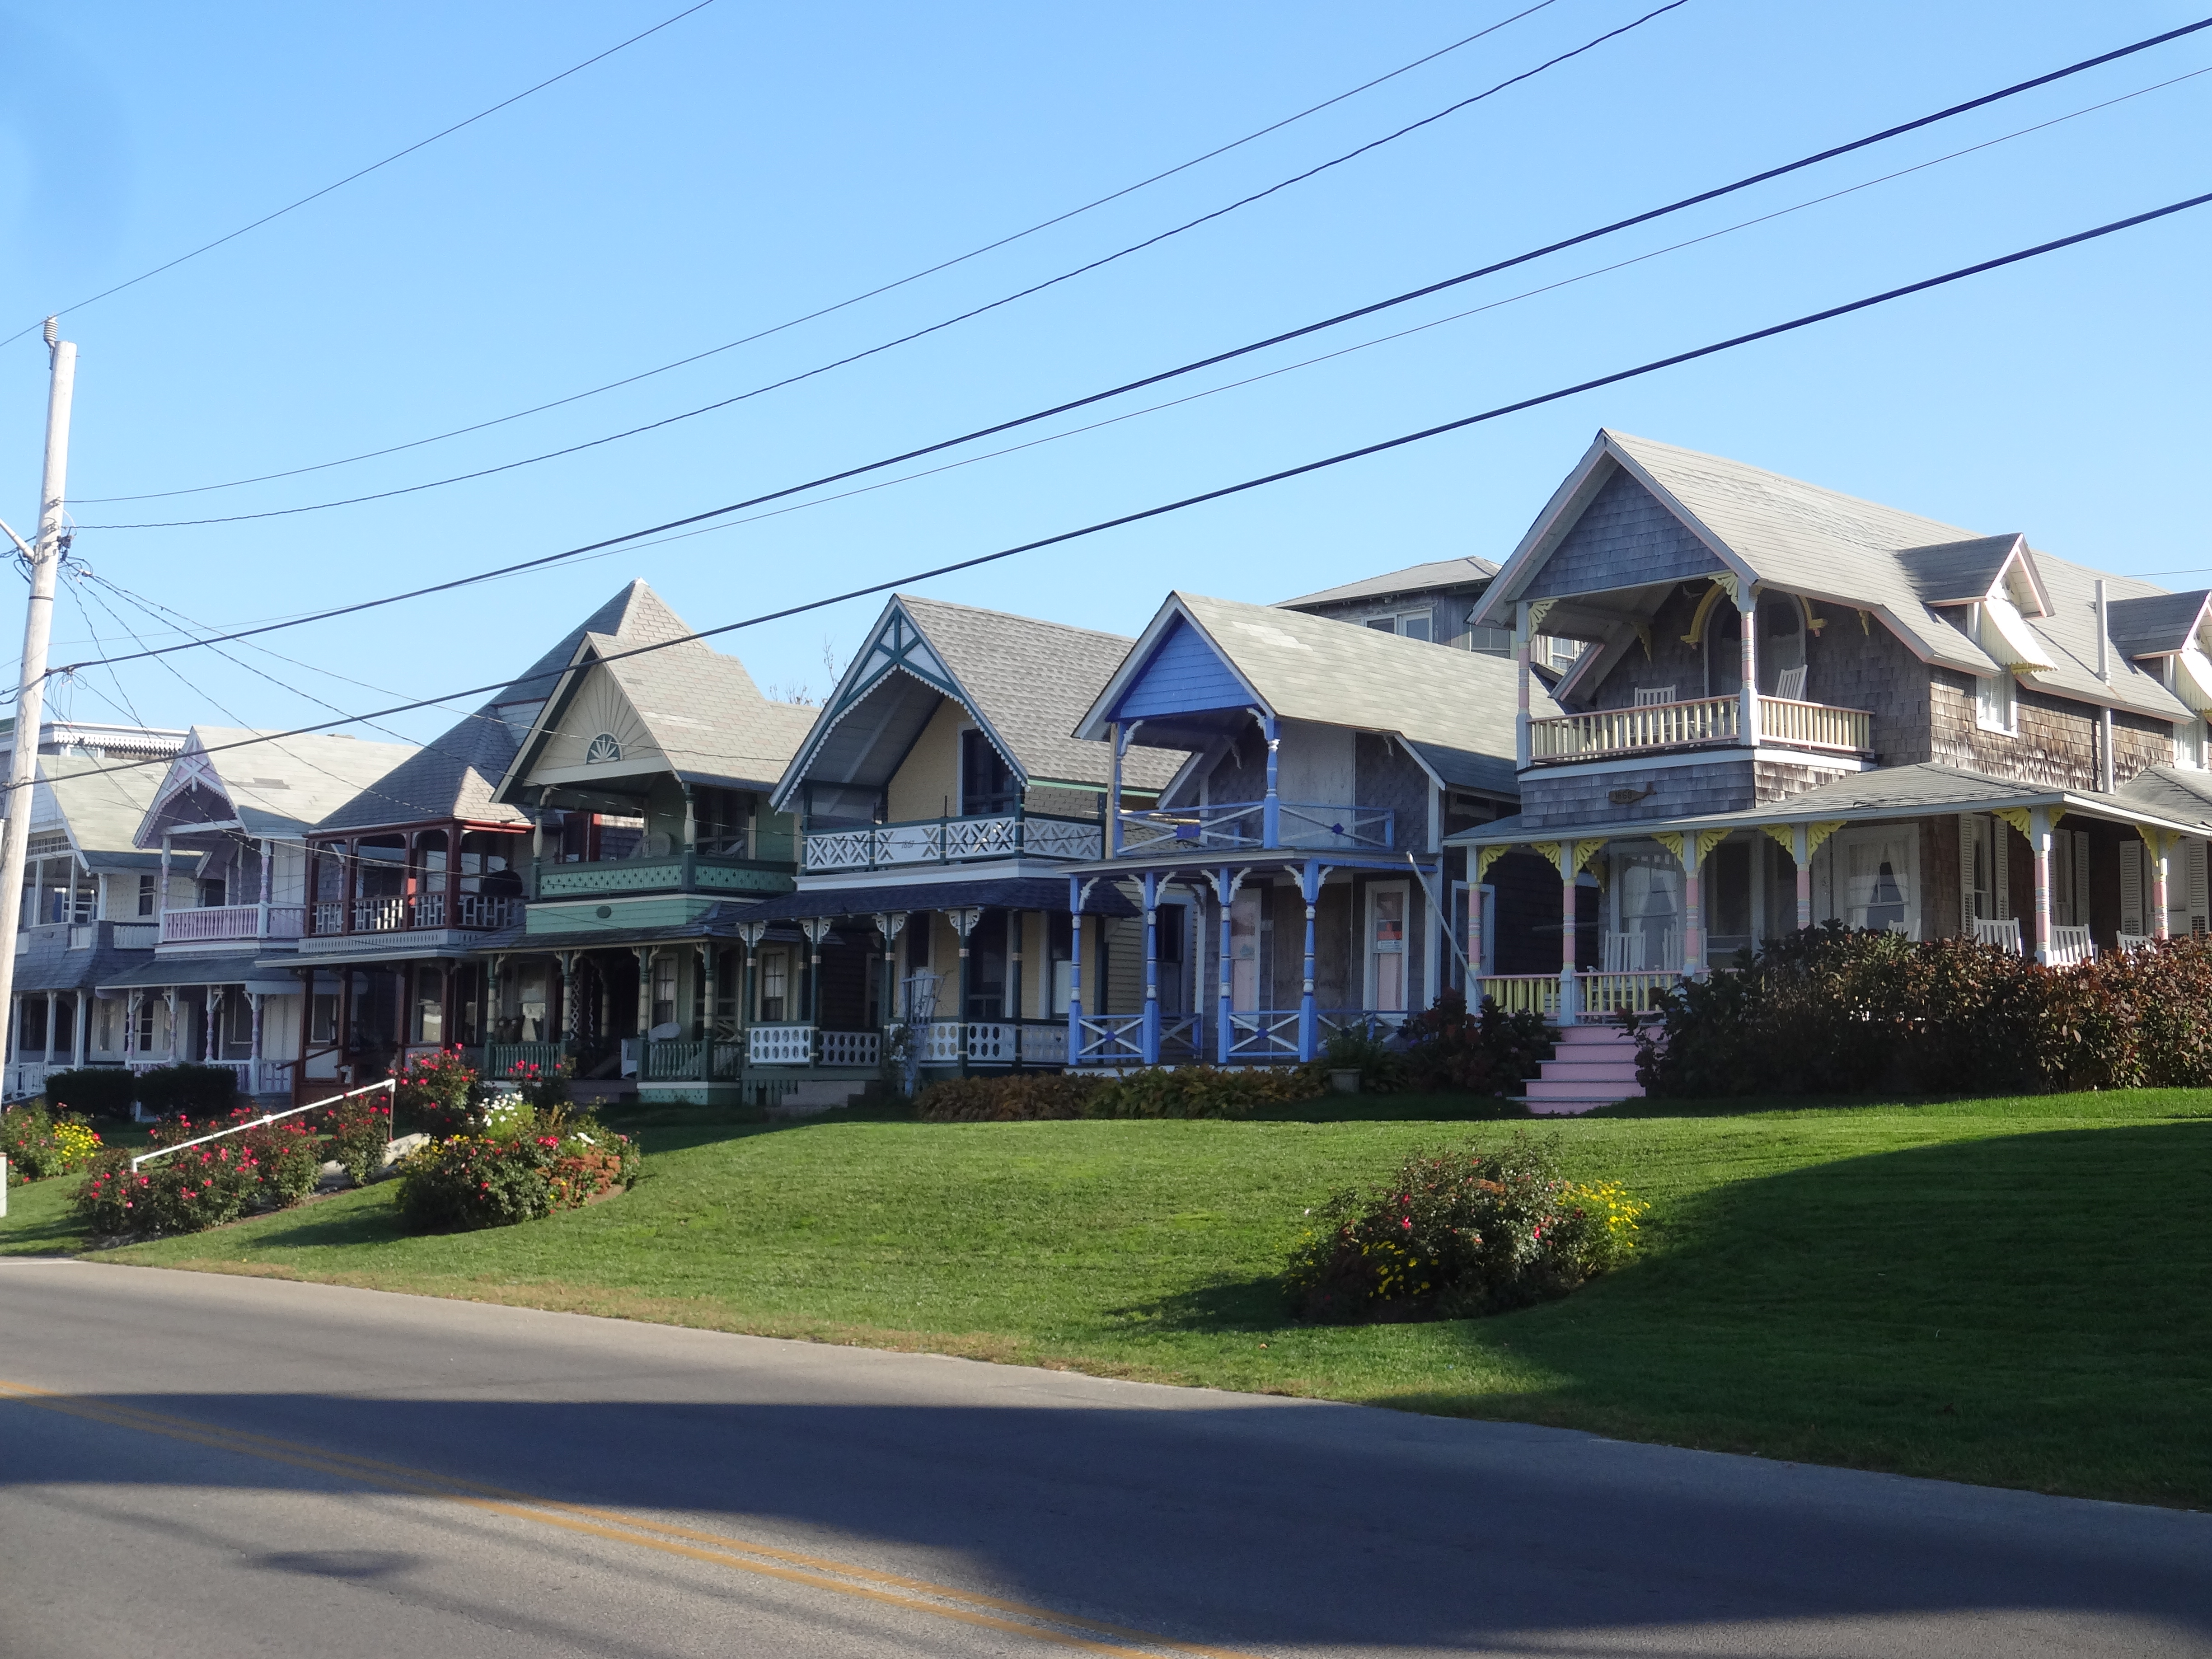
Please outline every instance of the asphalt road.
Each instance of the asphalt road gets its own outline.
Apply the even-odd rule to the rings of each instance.
[[[116,1656],[591,1656],[1505,1653],[1554,1656],[2212,1654],[2212,1518],[1616,1443],[1578,1435],[280,1282],[52,1261],[0,1263],[0,1654],[10,1659]]]

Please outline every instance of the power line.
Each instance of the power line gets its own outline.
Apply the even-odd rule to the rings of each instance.
[[[714,0],[697,0],[695,4],[634,36],[499,102],[207,243],[73,304],[52,310],[47,315],[57,316],[83,308],[198,258],[313,202],[582,71],[714,3]],[[45,318],[0,339],[2,347],[42,326]]]
[[[2169,217],[2212,203],[2212,191],[2185,199],[1816,312],[1397,436],[1087,526],[704,629],[599,656],[595,664],[622,660],[716,637],[976,568],[1160,517],[1384,453],[1778,337]],[[317,732],[338,725],[377,720],[499,690],[504,680],[322,723],[210,747],[210,753]],[[142,761],[105,769],[120,772],[153,763]]]
[[[334,619],[600,553],[933,454],[1183,376],[1478,280],[1735,193],[1970,112],[2212,27],[2209,16],[2203,20],[1675,201],[1334,316],[995,424],[732,503],[601,540],[421,587],[222,634],[207,641],[188,641],[140,653],[148,656],[184,651]],[[56,672],[138,659],[128,655],[69,664]]]
[[[950,269],[1073,219],[1261,138],[1446,56],[1555,3],[1558,0],[1538,0],[1536,3],[1411,62],[1148,177],[934,264],[734,340],[580,392],[439,434],[321,463],[218,483],[119,496],[81,498],[81,504],[106,504],[167,498],[240,487],[338,467],[410,450],[525,418],[649,379],[799,326]]]
[[[1650,12],[1398,130],[1170,228],[961,313],[848,355],[678,414],[520,459],[406,486],[296,507],[186,520],[84,526],[79,528],[114,531],[198,526],[292,516],[387,500],[514,471],[648,433],[796,385],[947,330],[1134,254],[1260,201],[1421,129],[1596,48],[1691,2],[1668,0]]]

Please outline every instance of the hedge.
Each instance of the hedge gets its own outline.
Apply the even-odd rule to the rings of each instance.
[[[42,1088],[46,1099],[57,1110],[70,1110],[92,1116],[127,1118],[137,1093],[137,1078],[125,1066],[74,1068],[49,1073]]]
[[[1649,1095],[1690,1097],[1886,1090],[1933,1093],[2031,1092],[2153,1086],[2212,1086],[2212,939],[2185,938],[2062,968],[2042,967],[2010,951],[1959,938],[1913,942],[1887,932],[1852,931],[1833,922],[1771,942],[1745,969],[1685,982],[1659,997],[1657,1012],[1638,1028],[1639,1076]]]

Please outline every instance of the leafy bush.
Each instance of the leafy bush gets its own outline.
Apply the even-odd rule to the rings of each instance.
[[[1537,1075],[1553,1047],[1553,1038],[1541,1015],[1531,1011],[1507,1013],[1486,997],[1478,1012],[1469,1014],[1462,994],[1447,989],[1429,1009],[1408,1019],[1401,1029],[1404,1070],[1414,1088],[1499,1096],[1516,1093],[1526,1079]]]
[[[1914,942],[1885,932],[1854,932],[1833,922],[1771,942],[1744,970],[1685,983],[1661,995],[1656,1019],[1638,1032],[1640,1076],[1649,1094],[1683,1097],[1865,1091],[1971,1092],[2212,1085],[2212,939],[2182,939],[2064,968],[2042,968],[2012,951],[1959,938]]]
[[[587,1118],[568,1124],[565,1133],[527,1133],[501,1141],[483,1135],[458,1136],[430,1143],[410,1156],[403,1164],[398,1200],[401,1215],[409,1230],[420,1232],[471,1230],[520,1223],[578,1206],[603,1194],[630,1185],[638,1177],[642,1160],[635,1143]]]
[[[459,1044],[432,1054],[412,1056],[393,1075],[397,1085],[392,1103],[395,1124],[403,1121],[411,1128],[440,1139],[477,1133],[483,1127],[479,1105],[479,1073],[465,1061]]]
[[[11,1180],[19,1183],[41,1180],[88,1167],[102,1149],[101,1137],[76,1114],[52,1112],[43,1099],[35,1099],[0,1110],[0,1154],[7,1157]]]
[[[233,1220],[249,1211],[279,1208],[297,1203],[313,1189],[320,1162],[319,1141],[297,1119],[255,1126],[204,1145],[186,1147],[131,1170],[128,1156],[118,1151],[103,1154],[73,1200],[77,1212],[98,1234],[145,1236],[197,1231]],[[222,1126],[196,1126],[179,1117],[159,1126],[173,1146],[189,1138],[185,1129],[205,1134]],[[251,1114],[241,1112],[232,1116],[251,1121]]]
[[[507,1079],[519,1085],[526,1103],[541,1113],[567,1108],[571,1101],[569,1084],[576,1071],[574,1059],[564,1058],[550,1067],[542,1067],[533,1062],[519,1062],[508,1069]]]
[[[87,1067],[50,1072],[44,1085],[44,1095],[56,1108],[96,1117],[127,1118],[137,1093],[137,1079],[128,1070],[119,1066]]]
[[[1407,1077],[1406,1058],[1384,1036],[1358,1027],[1344,1026],[1331,1033],[1323,1043],[1313,1067],[1322,1074],[1348,1070],[1358,1071],[1361,1090],[1370,1092],[1395,1092],[1404,1087]]]
[[[1645,1211],[1615,1182],[1581,1187],[1560,1176],[1553,1145],[1522,1134],[1495,1152],[1467,1148],[1409,1157],[1380,1192],[1344,1188],[1311,1212],[1316,1224],[1292,1250],[1283,1281],[1295,1310],[1302,1317],[1333,1322],[1468,1317],[1503,1311],[1565,1294],[1593,1276],[1622,1264],[1635,1247],[1638,1218]]]
[[[313,1115],[316,1127],[326,1137],[322,1150],[326,1158],[339,1163],[356,1186],[366,1184],[382,1168],[385,1152],[392,1139],[390,1108],[371,1095],[341,1101]]]
[[[230,1110],[237,1094],[237,1075],[228,1066],[180,1063],[154,1068],[137,1076],[136,1098],[149,1115],[159,1118],[184,1115],[214,1115]]]
[[[1109,1080],[1076,1073],[1041,1073],[948,1079],[927,1086],[917,1099],[915,1109],[923,1121],[941,1122],[998,1121],[1076,1119],[1086,1115],[1085,1105]]]

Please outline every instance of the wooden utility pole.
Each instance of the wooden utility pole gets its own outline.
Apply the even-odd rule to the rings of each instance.
[[[43,696],[54,597],[63,546],[67,451],[76,348],[58,337],[56,319],[47,319],[44,335],[50,350],[50,394],[37,539],[28,551],[31,579],[5,807],[4,835],[0,835],[0,1018],[10,1048],[15,1039],[14,987],[24,873],[43,709]]]

